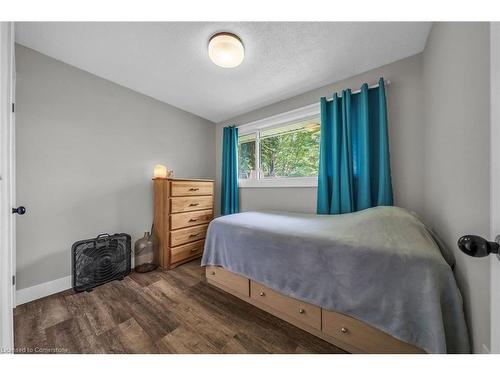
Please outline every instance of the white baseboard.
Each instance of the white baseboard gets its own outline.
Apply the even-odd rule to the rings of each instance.
[[[20,305],[25,303],[57,293],[72,288],[72,281],[71,276],[67,276],[62,278],[51,281],[26,288],[22,289],[16,291],[16,305]]]

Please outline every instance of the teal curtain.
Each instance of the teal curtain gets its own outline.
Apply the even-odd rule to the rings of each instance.
[[[238,158],[237,150],[238,144],[238,129],[233,126],[223,128],[223,140],[222,163],[221,199],[221,214],[224,215],[231,214],[239,212],[238,181],[238,172],[237,168]]]
[[[393,206],[393,195],[391,177],[386,102],[384,80],[380,78],[378,87],[368,89],[367,83],[363,84],[359,93],[352,94],[350,89],[343,90],[341,98],[335,93],[331,102],[321,97],[321,131],[317,199],[317,214],[339,214],[352,212],[376,206]]]

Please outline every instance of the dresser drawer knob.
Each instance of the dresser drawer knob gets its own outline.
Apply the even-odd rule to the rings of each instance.
[[[348,332],[348,329],[344,327],[342,327],[340,331],[345,334]]]
[[[201,250],[200,248],[195,248],[191,250],[191,253],[195,253]]]
[[[300,314],[304,314],[305,312],[306,311],[302,308],[300,308],[299,311]]]
[[[262,291],[258,294],[263,297],[264,295],[265,297],[265,293]]]
[[[196,222],[198,219],[191,218],[190,220],[189,218],[189,222]]]
[[[199,233],[193,233],[195,234],[190,234],[189,236],[190,238],[199,236],[201,234]]]
[[[211,273],[212,276],[216,274],[215,270],[214,272],[213,270]]]
[[[198,188],[190,188],[189,191],[197,191],[200,189]]]
[[[200,204],[198,203],[192,203],[188,206],[193,207],[197,206]]]

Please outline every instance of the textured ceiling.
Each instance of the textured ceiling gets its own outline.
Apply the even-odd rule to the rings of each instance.
[[[375,23],[357,22],[351,23],[255,22],[220,23],[216,22],[114,23],[22,22],[16,24],[16,42],[81,69],[215,122],[221,121],[252,110],[421,52],[424,48],[432,23]],[[208,38],[217,31],[229,31],[239,35],[245,46],[245,60],[238,68],[221,69],[209,60],[207,50]]]

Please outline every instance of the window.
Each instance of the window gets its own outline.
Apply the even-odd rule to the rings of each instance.
[[[250,126],[241,126],[238,142],[238,166],[239,186],[244,187],[301,186],[316,186],[317,180],[319,159],[320,121],[317,111],[312,114],[293,120],[283,118],[279,121],[272,121],[272,125],[266,126],[265,121],[260,121],[257,128]]]
[[[320,126],[319,119],[313,119],[304,122],[266,130],[260,132],[260,162],[261,177],[266,178],[295,177],[315,177],[318,173]]]
[[[255,174],[256,170],[255,165],[256,135],[255,133],[251,134],[239,136],[238,143],[238,175],[239,179],[255,178]]]

